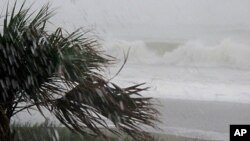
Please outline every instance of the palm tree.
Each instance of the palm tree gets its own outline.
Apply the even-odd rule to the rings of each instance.
[[[149,135],[140,128],[144,125],[155,127],[155,121],[157,121],[157,110],[153,108],[151,98],[143,97],[138,93],[147,89],[140,84],[132,86],[126,88],[122,88],[111,82],[100,74],[106,67],[113,63],[114,58],[105,54],[100,48],[101,46],[95,38],[86,37],[86,32],[79,30],[72,33],[65,32],[61,27],[52,32],[48,32],[47,24],[53,13],[50,9],[48,5],[43,6],[39,11],[30,13],[30,8],[25,9],[23,4],[18,11],[15,4],[11,12],[7,9],[6,14],[3,18],[3,29],[0,33],[0,132],[0,141],[6,141],[11,140],[10,120],[12,116],[35,106],[42,115],[44,107],[51,112],[63,125],[75,132],[83,134],[101,135],[105,136],[99,127],[103,127],[117,134],[124,132],[136,139],[146,139]],[[111,121],[118,130],[111,128],[107,125],[107,120]]]

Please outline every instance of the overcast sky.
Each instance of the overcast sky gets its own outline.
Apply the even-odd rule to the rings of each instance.
[[[66,18],[79,18],[83,17],[91,21],[88,22],[94,22],[98,23],[103,22],[116,22],[118,21],[134,23],[143,23],[147,22],[150,23],[173,24],[230,24],[228,25],[237,24],[241,24],[246,25],[250,24],[250,0],[50,0],[52,7],[56,7],[59,9],[57,11]],[[49,0],[28,0],[28,2],[34,2],[38,5],[45,2]],[[3,6],[7,0],[1,0],[0,6],[3,7]],[[14,1],[16,0],[9,0]]]
[[[72,10],[81,14],[87,14],[83,16],[92,22],[97,22],[95,23],[104,22],[121,22],[130,23],[169,24],[167,25],[176,24],[201,24],[224,25],[233,25],[237,24],[244,25],[250,25],[250,0],[73,0],[73,2],[69,0],[54,0],[55,5],[61,5],[66,13],[71,14]]]
[[[115,28],[119,28],[123,27],[127,31],[133,27],[135,28],[143,25],[145,29],[148,29],[154,27],[157,34],[161,32],[161,29],[157,30],[156,28],[168,28],[172,26],[178,26],[186,30],[186,26],[210,26],[219,28],[224,27],[234,27],[241,28],[250,27],[250,0],[42,0],[26,0],[30,3],[35,1],[35,7],[39,7],[47,1],[50,1],[51,7],[56,8],[57,13],[54,19],[58,25],[72,28],[73,27],[79,27],[91,25],[97,25],[97,27],[108,26]],[[0,6],[3,7],[6,0],[1,0]],[[16,0],[9,0],[13,2]],[[181,34],[186,32],[185,30]]]

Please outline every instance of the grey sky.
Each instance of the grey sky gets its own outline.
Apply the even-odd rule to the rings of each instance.
[[[191,31],[196,36],[200,36],[200,31],[206,30],[209,31],[216,29],[226,28],[231,30],[231,27],[245,31],[245,29],[250,29],[250,0],[42,0],[35,0],[35,8],[49,1],[54,8],[57,8],[56,12],[57,12],[56,16],[53,18],[56,24],[57,25],[65,27],[66,29],[86,26],[91,25],[96,25],[96,27],[115,33],[120,34],[133,32],[136,34],[143,33],[140,31],[143,31],[151,36],[167,36],[167,34],[172,37],[180,34],[188,36]],[[1,7],[4,5],[6,0],[2,0]],[[28,3],[34,2],[34,0],[28,0]],[[247,39],[249,34],[247,32]],[[14,0],[9,1],[14,2]]]
[[[69,13],[74,11],[87,14],[86,18],[92,22],[97,22],[95,23],[104,22],[109,22],[114,23],[116,22],[152,24],[169,24],[167,25],[176,24],[206,24],[233,25],[235,24],[250,25],[250,0],[74,0],[73,4],[72,2],[68,4],[75,8],[68,11]],[[54,0],[56,4],[60,1],[70,1],[68,0]],[[67,7],[66,3],[61,2],[62,7]]]
[[[174,24],[193,24],[232,25],[236,24],[245,25],[250,25],[250,0],[50,0],[52,7],[57,7],[59,15],[63,16],[65,19],[78,18],[78,20],[85,18],[89,22],[98,24],[99,23],[107,23],[105,22],[113,23],[122,22],[126,23],[161,24],[165,24],[169,25]],[[41,5],[41,3],[45,3],[49,0],[40,1],[36,0],[36,5]],[[4,5],[6,0],[2,0],[1,7]],[[35,0],[27,0],[30,2]]]

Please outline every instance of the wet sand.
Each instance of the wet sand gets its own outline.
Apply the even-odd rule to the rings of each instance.
[[[250,104],[246,104],[227,102],[202,101],[171,99],[156,99],[162,105],[158,108],[161,114],[160,119],[164,122],[158,125],[163,129],[162,133],[173,134],[179,136],[183,136],[201,139],[218,140],[229,140],[229,124],[250,124]]]
[[[157,99],[157,104],[162,106],[157,106],[157,108],[161,114],[160,119],[163,123],[158,124],[162,131],[149,129],[149,132],[156,133],[156,137],[161,140],[178,141],[197,141],[220,140],[229,140],[229,124],[250,124],[250,104],[245,104],[229,102],[202,101],[189,100],[171,99]],[[40,122],[44,121],[44,119],[38,112],[34,112],[30,115],[26,112],[24,112],[20,114],[19,113],[18,118],[14,118],[14,121],[23,122],[29,122],[33,123]],[[52,118],[52,121],[56,121],[56,120]]]

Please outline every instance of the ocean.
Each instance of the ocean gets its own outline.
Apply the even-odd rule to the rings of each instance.
[[[249,57],[250,49],[248,44],[239,43],[228,39],[213,45],[207,45],[199,41],[189,41],[185,43],[167,42],[154,42],[114,40],[112,41],[105,41],[103,44],[109,54],[116,57],[122,64],[124,54],[129,54],[127,63],[119,76],[116,77],[118,83],[127,81],[130,82],[147,82],[152,88],[149,95],[155,97],[190,99],[201,100],[224,101],[244,103],[250,103],[249,91],[250,73],[249,69],[250,59]],[[111,73],[118,69],[113,67]],[[119,68],[119,64],[115,66]]]
[[[146,82],[146,86],[151,87],[148,91],[142,94],[156,99],[156,103],[161,105],[159,109],[162,115],[160,116],[163,123],[159,124],[163,131],[152,131],[157,132],[177,135],[195,138],[218,140],[229,140],[229,124],[249,124],[250,112],[247,110],[250,105],[250,60],[249,56],[250,52],[250,45],[246,42],[239,42],[232,39],[226,39],[218,42],[207,42],[199,40],[190,40],[186,42],[166,42],[146,41],[138,40],[134,41],[116,40],[107,40],[103,42],[104,47],[107,51],[107,53],[118,58],[118,64],[113,67],[107,72],[107,76],[110,78],[118,71],[124,60],[124,54],[128,54],[128,60],[122,71],[112,80],[123,86],[127,86],[133,84]]]
[[[246,0],[239,1],[235,0],[223,0],[219,2],[214,0],[202,0],[178,1],[163,0],[155,1],[151,0],[139,1],[135,2],[131,0],[117,1],[112,0],[102,1],[95,0],[91,1],[75,0],[53,0],[51,3],[52,7],[57,7],[56,14],[52,20],[51,29],[58,25],[70,31],[72,31],[80,27],[87,29],[92,29],[93,33],[99,37],[102,48],[108,54],[117,58],[117,64],[112,66],[105,72],[105,76],[110,79],[120,68],[124,60],[124,56],[128,55],[128,60],[121,72],[111,80],[125,87],[134,84],[146,82],[146,86],[151,88],[143,94],[160,100],[163,106],[159,109],[163,114],[162,118],[164,124],[162,124],[163,132],[185,136],[218,140],[228,140],[229,134],[229,124],[238,123],[249,124],[250,112],[246,110],[250,103],[250,9],[249,11],[250,2]],[[21,115],[15,119],[23,122],[30,120],[27,115]],[[37,1],[33,4],[38,7],[45,2]],[[33,116],[34,120],[41,119],[37,116]],[[28,0],[27,3],[32,3]]]

